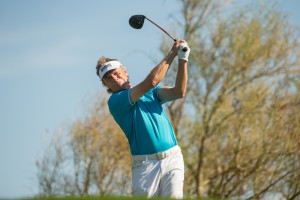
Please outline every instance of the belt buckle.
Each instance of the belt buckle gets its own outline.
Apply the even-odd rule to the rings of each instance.
[[[160,160],[164,158],[164,157],[163,153],[157,153],[156,156],[157,159]]]

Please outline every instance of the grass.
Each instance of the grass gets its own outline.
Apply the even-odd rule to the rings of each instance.
[[[141,200],[145,200],[148,198],[136,197],[111,197],[95,196],[73,197],[75,196],[73,196],[68,196],[64,197],[41,197],[23,198],[13,199],[7,198],[9,199],[0,198],[0,200],[127,200],[132,199]],[[152,198],[150,199],[159,200],[166,200],[169,198]],[[213,198],[206,198],[204,199],[201,200],[219,200],[221,199]],[[190,199],[188,198],[186,198],[186,200]]]

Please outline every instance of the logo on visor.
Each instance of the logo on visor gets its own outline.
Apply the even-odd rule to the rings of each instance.
[[[105,71],[108,67],[111,67],[111,64],[109,62],[108,64],[103,66],[100,70],[101,70],[101,72]]]

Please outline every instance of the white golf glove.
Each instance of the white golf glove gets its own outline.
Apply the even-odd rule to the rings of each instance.
[[[190,49],[187,44],[188,43],[182,43],[181,45],[180,43],[180,48],[177,54],[178,58],[178,59],[182,59],[188,61],[188,58],[190,53]],[[187,51],[184,52],[183,49],[184,48],[186,47]]]

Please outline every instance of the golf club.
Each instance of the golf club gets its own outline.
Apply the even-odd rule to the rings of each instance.
[[[172,38],[175,43],[177,39],[176,39],[172,36],[165,30],[157,24],[148,18],[144,15],[134,15],[130,17],[129,22],[130,26],[136,29],[141,29],[143,26],[145,18],[146,19],[150,22],[156,26],[165,33],[171,38]],[[182,49],[185,53],[187,50],[186,46],[185,48]]]

